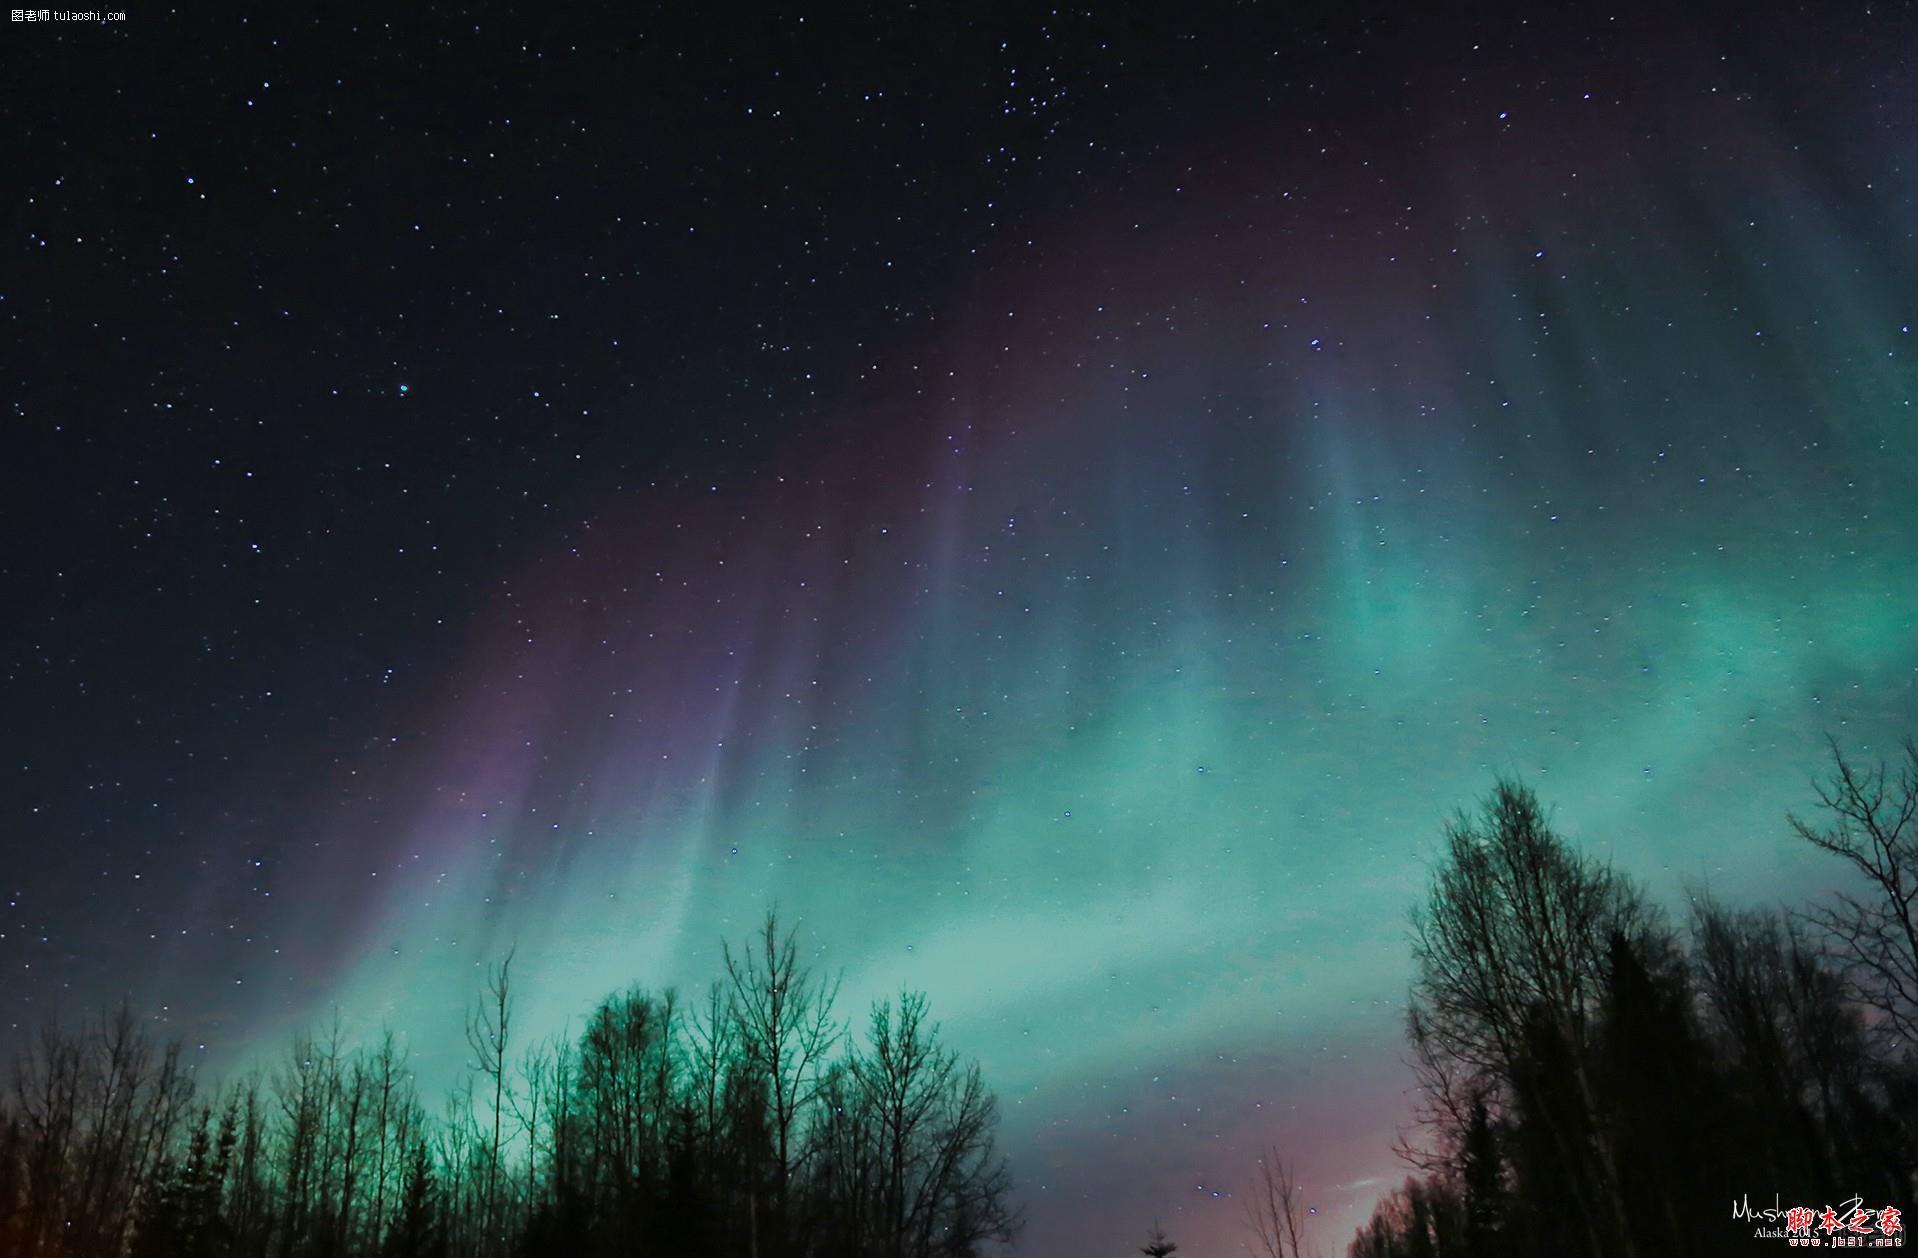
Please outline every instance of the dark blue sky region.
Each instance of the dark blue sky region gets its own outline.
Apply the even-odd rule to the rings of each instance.
[[[1754,17],[1734,32],[1607,16],[1536,19],[1278,15],[1254,8],[1159,16],[1009,10],[817,17],[393,18],[357,27],[264,17],[209,35],[183,17],[133,14],[124,30],[10,33],[39,97],[11,95],[8,492],[0,1024],[128,996],[224,1071],[338,1007],[356,1033],[388,1023],[420,1041],[425,1074],[451,1079],[460,1016],[485,964],[518,942],[525,1018],[552,1031],[627,981],[698,986],[773,900],[845,979],[845,1010],[912,985],[1000,1093],[1033,1254],[1119,1252],[1157,1217],[1194,1252],[1232,1252],[1258,1146],[1286,1148],[1336,1245],[1403,1174],[1405,925],[1446,817],[1507,772],[1553,801],[1564,833],[1677,904],[1698,888],[1741,900],[1799,898],[1829,875],[1786,837],[1829,732],[1869,755],[1918,722],[1918,468],[1911,23],[1902,8]]]

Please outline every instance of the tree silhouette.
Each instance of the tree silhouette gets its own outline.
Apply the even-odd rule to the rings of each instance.
[[[1805,1204],[1853,1191],[1898,1202],[1918,1180],[1918,1140],[1899,1116],[1918,1096],[1918,1074],[1895,1021],[1907,934],[1916,769],[1855,771],[1833,749],[1838,768],[1822,794],[1838,820],[1822,831],[1794,818],[1793,830],[1860,867],[1873,893],[1844,895],[1799,917],[1764,909],[1732,911],[1695,895],[1688,937],[1668,929],[1637,887],[1584,856],[1552,831],[1531,792],[1500,781],[1478,815],[1453,821],[1426,901],[1414,914],[1415,976],[1407,1024],[1425,1139],[1401,1149],[1423,1173],[1386,1198],[1353,1240],[1352,1255],[1710,1254],[1730,1245],[1722,1216],[1696,1208],[1702,1200],[1744,1200],[1751,1184],[1771,1184],[1781,1198]],[[1821,951],[1811,929],[1822,922],[1836,946]]]
[[[446,1251],[440,1228],[440,1200],[430,1151],[425,1139],[416,1139],[406,1160],[406,1171],[397,1216],[381,1252],[384,1258],[440,1258]]]
[[[1508,1208],[1503,1159],[1484,1099],[1475,1097],[1470,1110],[1470,1118],[1460,1150],[1459,1179],[1463,1194],[1464,1219],[1463,1240],[1467,1251],[1482,1258],[1492,1258],[1505,1252]]]
[[[1155,1221],[1147,1242],[1139,1251],[1148,1258],[1167,1258],[1178,1251],[1178,1245],[1167,1238],[1159,1224]]]
[[[1438,1258],[1442,1255],[1477,1254],[1464,1243],[1465,1226],[1462,1205],[1452,1184],[1441,1175],[1410,1180],[1379,1203],[1370,1219],[1357,1233],[1348,1251],[1351,1258]]]
[[[1650,917],[1637,890],[1607,869],[1580,855],[1553,832],[1533,792],[1517,783],[1500,780],[1476,817],[1461,815],[1445,828],[1446,853],[1433,878],[1427,902],[1413,913],[1415,975],[1408,1024],[1426,1100],[1425,1120],[1451,1143],[1462,1135],[1474,1100],[1526,1113],[1563,1166],[1563,1182],[1584,1225],[1590,1249],[1634,1253],[1615,1147],[1602,1117],[1588,1058],[1606,984],[1611,937],[1637,938],[1649,933]]]
[[[0,1256],[19,1258],[437,1258],[500,1255],[678,1253],[733,1258],[830,1253],[843,1258],[967,1258],[1017,1230],[1009,1173],[995,1146],[997,1108],[976,1067],[944,1044],[920,992],[875,1005],[862,1039],[831,1019],[832,986],[799,961],[796,940],[771,918],[691,1017],[673,992],[629,988],[599,1001],[580,1032],[513,1049],[509,956],[489,973],[482,1013],[466,1026],[476,1068],[450,1094],[442,1118],[428,1119],[393,1036],[352,1044],[337,1019],[323,1036],[300,1034],[267,1077],[248,1076],[199,1103],[175,1048],[152,1043],[125,1011],[70,1033],[49,1025],[0,1100]]]
[[[977,1067],[944,1042],[923,992],[877,1002],[856,1034],[833,1015],[837,989],[770,912],[743,949],[723,948],[727,976],[688,1007],[673,989],[626,988],[598,1002],[579,1030],[527,1045],[511,1024],[510,954],[488,973],[481,1012],[466,1027],[473,1069],[431,1118],[392,1035],[353,1044],[341,1028],[297,1036],[274,1068],[204,1092],[175,1047],[154,1042],[125,1007],[70,1031],[49,1023],[18,1060],[0,1104],[0,1253],[9,1258],[500,1258],[504,1255],[679,1253],[731,1258],[971,1258],[1019,1229],[1009,1172],[996,1147],[997,1106]],[[1808,911],[1734,910],[1695,895],[1686,933],[1670,930],[1639,888],[1558,836],[1529,790],[1500,781],[1477,815],[1455,818],[1413,925],[1414,973],[1406,1026],[1424,1126],[1404,1150],[1420,1173],[1383,1199],[1350,1244],[1354,1258],[1511,1258],[1522,1253],[1710,1255],[1731,1244],[1721,1212],[1697,1209],[1768,1184],[1784,1199],[1825,1205],[1837,1191],[1897,1204],[1918,1184],[1918,1066],[1907,1040],[1918,762],[1908,743],[1906,767],[1856,770],[1835,750],[1824,829],[1793,817],[1794,833],[1847,860],[1864,884]],[[1246,1203],[1252,1250],[1270,1258],[1308,1254],[1307,1215],[1293,1166],[1267,1150]],[[1176,1252],[1156,1223],[1143,1254]]]
[[[1822,827],[1794,815],[1789,820],[1798,837],[1845,862],[1864,881],[1864,892],[1839,891],[1831,904],[1814,906],[1808,915],[1827,933],[1858,998],[1883,1018],[1883,1029],[1905,1053],[1918,1043],[1918,821],[1918,742],[1908,737],[1902,745],[1903,757],[1895,766],[1881,762],[1865,768],[1849,762],[1835,739],[1829,740],[1832,769],[1816,791],[1828,821]]]
[[[735,953],[729,943],[724,949],[724,961],[731,988],[731,1014],[743,1058],[757,1081],[767,1089],[769,1128],[773,1156],[770,1168],[771,1221],[775,1228],[767,1252],[782,1253],[792,1220],[790,1199],[793,1180],[799,1172],[804,1145],[798,1138],[801,1115],[817,1097],[826,1056],[841,1038],[841,1028],[832,1015],[839,983],[825,978],[799,959],[796,930],[780,933],[776,910],[769,910],[760,929],[747,946]]]
[[[484,1149],[484,1177],[480,1203],[480,1228],[487,1252],[499,1249],[501,1220],[500,1186],[503,1121],[509,1102],[507,1084],[513,1002],[511,997],[510,968],[517,950],[515,945],[488,973],[481,1000],[469,1016],[466,1031],[473,1069],[490,1095],[490,1129]]]
[[[1246,1200],[1247,1225],[1253,1236],[1252,1251],[1267,1258],[1306,1258],[1312,1252],[1306,1232],[1308,1211],[1302,1200],[1302,1191],[1291,1166],[1274,1147],[1261,1152],[1254,1188]]]
[[[237,1111],[229,1105],[215,1133],[209,1108],[200,1107],[183,1157],[163,1155],[143,1196],[132,1248],[133,1258],[196,1258],[227,1253],[232,1240],[222,1210],[225,1183],[237,1135]]]
[[[841,1213],[835,1229],[856,1244],[869,1236],[874,1252],[884,1258],[926,1258],[945,1253],[969,1253],[986,1240],[1010,1240],[1019,1222],[1009,1203],[1009,1173],[995,1149],[996,1102],[985,1089],[978,1070],[940,1043],[923,993],[908,992],[872,1007],[865,1043],[852,1045],[841,1070],[828,1076],[823,1087],[822,1125],[817,1132],[819,1173],[832,1188],[829,1200]]]

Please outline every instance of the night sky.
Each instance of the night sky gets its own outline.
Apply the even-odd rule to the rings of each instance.
[[[0,1047],[55,1012],[71,1017],[125,997],[221,1075],[328,1017],[408,1033],[431,1091],[451,1082],[482,968],[517,941],[524,1025],[552,1032],[628,981],[698,987],[773,901],[845,981],[843,1013],[909,984],[999,1092],[1032,1255],[1121,1253],[1157,1219],[1192,1254],[1234,1252],[1257,1145],[1293,1156],[1334,1247],[1405,1172],[1390,1147],[1409,1106],[1402,1043],[1408,931],[1445,818],[1508,772],[1538,789],[1567,835],[1680,906],[1689,887],[1740,901],[1802,899],[1832,872],[1787,836],[1829,732],[1869,757],[1918,724],[1918,21],[1901,5],[1755,10],[1733,28],[1619,11],[1503,17],[1177,4],[1067,10],[1038,5],[847,6],[787,15],[693,4],[535,15],[396,5],[359,19],[132,9],[124,23],[9,23],[0,52],[0,384]]]

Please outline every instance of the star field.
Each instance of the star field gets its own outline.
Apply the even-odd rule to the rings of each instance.
[[[1787,837],[1827,731],[1875,748],[1918,726],[1918,359],[1910,12],[1901,5],[1758,14],[1731,30],[1617,13],[1452,18],[1239,6],[1091,10],[1006,5],[812,13],[397,11],[364,19],[133,12],[118,28],[8,27],[0,323],[7,412],[0,627],[0,1037],[125,996],[223,1072],[329,1014],[445,1042],[489,963],[517,940],[528,1023],[552,1031],[625,982],[699,984],[774,899],[845,976],[849,1006],[910,983],[998,1091],[1029,1226],[1020,1253],[1118,1252],[1158,1218],[1189,1250],[1231,1252],[1257,1146],[1292,1149],[1335,1245],[1399,1178],[1406,918],[1447,815],[1506,771],[1534,785],[1572,837],[1678,903],[1693,886],[1751,901],[1797,896],[1827,875]]]

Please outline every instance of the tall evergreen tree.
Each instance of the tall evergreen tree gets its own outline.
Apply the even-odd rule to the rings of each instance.
[[[1467,1252],[1477,1258],[1499,1258],[1504,1254],[1507,1225],[1507,1198],[1502,1157],[1485,1102],[1482,1098],[1474,1098],[1460,1156],[1460,1179],[1463,1191],[1463,1239]]]
[[[432,1156],[425,1139],[418,1139],[414,1144],[409,1158],[398,1212],[382,1251],[385,1258],[442,1258],[445,1252],[440,1216],[440,1195],[434,1172]]]

